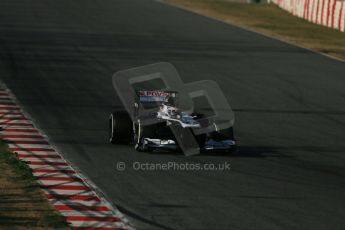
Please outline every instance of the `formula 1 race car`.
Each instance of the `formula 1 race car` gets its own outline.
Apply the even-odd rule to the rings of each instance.
[[[178,106],[178,92],[170,91],[145,91],[137,91],[136,99],[133,106],[134,116],[131,117],[127,111],[116,111],[111,114],[109,120],[109,141],[114,144],[121,143],[126,143],[133,144],[136,150],[149,152],[159,150],[183,150],[182,146],[185,142],[187,144],[193,141],[198,145],[200,152],[216,151],[217,152],[232,152],[236,150],[236,144],[233,133],[232,127],[226,129],[198,134],[197,130],[209,125],[208,121],[202,113],[190,113],[180,110]],[[194,140],[188,140],[191,135]],[[189,131],[189,138],[185,131]],[[145,109],[146,113],[141,112]]]

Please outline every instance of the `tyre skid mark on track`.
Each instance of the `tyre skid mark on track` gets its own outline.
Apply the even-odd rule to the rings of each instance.
[[[28,165],[31,169],[33,174],[37,180],[50,203],[65,217],[66,221],[70,223],[72,229],[81,230],[85,229],[90,230],[112,229],[123,230],[131,230],[133,229],[123,215],[93,189],[82,175],[74,170],[71,166],[49,143],[46,136],[41,133],[41,131],[35,128],[33,122],[25,116],[7,89],[0,89],[0,137],[4,142],[8,144],[8,149],[16,154],[17,157]]]

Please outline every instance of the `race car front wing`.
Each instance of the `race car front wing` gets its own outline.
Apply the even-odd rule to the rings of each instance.
[[[178,145],[174,140],[156,139],[146,138],[142,138],[141,142],[139,145],[139,149],[143,151],[165,150],[180,150],[179,146]],[[200,147],[200,151],[203,152],[219,152],[226,151],[224,152],[232,151],[236,150],[236,141],[234,140],[219,140],[209,139],[201,146]]]

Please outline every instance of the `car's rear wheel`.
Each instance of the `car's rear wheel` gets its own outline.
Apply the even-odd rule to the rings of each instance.
[[[109,140],[110,142],[115,144],[120,143],[130,143],[133,139],[133,126],[132,121],[128,113],[124,111],[116,111],[111,114],[109,118]]]

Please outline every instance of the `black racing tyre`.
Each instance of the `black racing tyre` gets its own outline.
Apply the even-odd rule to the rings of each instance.
[[[219,133],[223,134],[226,138],[233,140],[234,140],[234,132],[233,127],[229,127],[231,128],[224,129],[219,131]]]
[[[210,136],[217,140],[224,140],[229,139],[235,141],[236,141],[234,136],[234,132],[233,127],[229,127],[231,128],[224,129],[217,132],[212,132]],[[233,145],[232,148],[227,151],[227,152],[233,154],[231,155],[237,154],[238,148],[237,150],[237,145]]]
[[[231,139],[229,140],[234,140],[234,136],[233,129],[232,127],[229,128],[217,131],[214,131],[209,133],[209,137],[211,137],[213,139],[218,141],[222,140]]]
[[[116,111],[111,114],[109,118],[109,140],[110,142],[115,144],[122,143],[130,143],[133,139],[133,124],[131,119],[128,113],[124,111]]]

